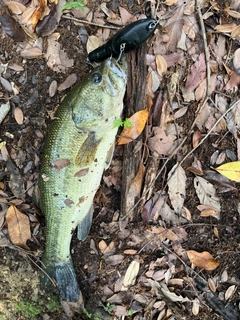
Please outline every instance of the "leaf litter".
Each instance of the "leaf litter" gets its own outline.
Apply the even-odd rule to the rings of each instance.
[[[212,237],[223,240],[223,231],[237,235],[235,226],[240,214],[231,210],[232,220],[226,217],[226,204],[231,196],[237,193],[237,185],[210,169],[228,161],[227,169],[236,180],[236,170],[229,164],[240,159],[238,129],[239,100],[235,100],[239,83],[238,73],[238,30],[239,8],[232,1],[231,8],[219,6],[217,2],[211,2],[201,1],[201,6],[207,10],[203,17],[205,25],[220,14],[228,12],[214,27],[207,44],[211,54],[207,60],[202,38],[202,32],[196,12],[195,1],[166,1],[157,12],[160,26],[149,46],[149,84],[147,109],[133,115],[138,120],[133,122],[133,129],[123,134],[129,138],[124,143],[136,144],[135,139],[143,132],[144,141],[140,146],[143,151],[138,173],[133,179],[130,194],[134,201],[129,201],[129,206],[135,205],[136,199],[140,199],[147,180],[150,160],[154,158],[159,165],[152,173],[152,190],[138,209],[139,215],[135,222],[118,219],[122,215],[109,209],[107,201],[95,204],[99,212],[97,218],[101,221],[99,233],[102,240],[93,240],[91,246],[96,258],[89,261],[85,270],[91,284],[106,271],[108,275],[101,303],[115,303],[113,311],[116,317],[126,317],[132,312],[133,318],[137,319],[148,312],[150,318],[164,319],[173,312],[180,312],[184,318],[184,311],[175,309],[177,301],[192,307],[190,319],[199,314],[204,306],[199,288],[197,295],[179,290],[179,282],[182,289],[191,283],[185,278],[189,271],[197,267],[209,272],[204,274],[213,292],[223,294],[226,300],[231,300],[236,291],[234,285],[220,287],[210,278],[212,270],[225,270],[229,267],[215,247],[211,246],[212,255],[208,252]],[[76,61],[76,54],[71,55],[62,44],[62,29],[54,30],[57,19],[46,21],[46,29],[38,28],[38,23],[55,12],[41,2],[34,8],[32,2],[29,7],[11,1],[8,6],[14,21],[7,17],[7,27],[5,31],[17,41],[28,38],[28,43],[18,44],[18,49],[23,57],[37,61],[44,58],[52,72],[48,79],[45,92],[49,92],[45,107],[51,112],[50,102],[59,103],[57,97],[61,90],[58,84],[63,84],[63,90],[69,88],[75,81],[73,65]],[[5,205],[1,220],[4,225],[7,208],[23,206],[24,213],[16,209],[20,218],[12,224],[16,228],[19,239],[12,239],[11,224],[3,229],[12,242],[24,247],[31,235],[24,236],[24,230],[30,229],[26,199],[27,186],[33,185],[37,177],[33,151],[17,141],[17,134],[6,126],[14,116],[18,126],[24,126],[23,134],[27,134],[27,124],[32,121],[28,115],[30,103],[24,108],[13,100],[2,117],[7,144],[1,148],[1,160],[7,172],[1,172],[1,205]],[[73,9],[69,10],[73,16],[108,26],[108,21],[120,26],[136,19],[127,9],[119,7],[120,16],[104,4],[94,11],[86,7],[86,13]],[[117,159],[103,176],[104,184],[98,199],[112,198],[110,188],[121,189],[121,155],[120,146],[116,148]],[[114,31],[100,27],[86,31],[90,36],[88,40],[94,42],[96,46],[106,41]],[[12,92],[11,74],[1,73],[4,92]],[[39,150],[46,127],[44,120],[34,143],[35,153]],[[43,47],[36,39],[42,40],[42,31],[52,29]],[[190,228],[196,231],[194,251],[186,245],[193,235]],[[199,128],[193,140],[189,139],[195,124]],[[26,74],[25,65],[21,63],[18,76]],[[39,225],[35,215],[31,222],[31,230]],[[8,198],[13,195],[20,201],[16,206]],[[67,163],[63,162],[56,165],[56,170],[61,170]],[[17,142],[23,150],[19,152],[11,141]],[[196,223],[200,221],[202,225],[199,232]],[[21,95],[21,91],[14,96],[16,100]],[[127,290],[121,291],[124,281]],[[207,92],[212,95],[205,102]],[[228,53],[234,58],[231,64]],[[207,232],[210,220],[211,233]],[[208,79],[208,67],[212,73]],[[41,93],[35,101],[43,98]],[[228,254],[222,246],[223,255]],[[8,239],[4,245],[11,245]],[[183,158],[190,152],[187,160]],[[111,215],[118,217],[111,220]],[[193,279],[190,286],[195,286]],[[175,283],[176,278],[181,278]]]

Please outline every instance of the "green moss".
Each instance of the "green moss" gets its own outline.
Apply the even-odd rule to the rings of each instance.
[[[16,309],[17,313],[19,310],[22,314],[23,315],[30,318],[34,318],[35,317],[42,312],[42,308],[35,303],[29,302],[24,302],[22,301],[17,304]]]
[[[55,295],[52,295],[49,300],[45,301],[45,299],[37,299],[39,300],[28,302],[30,301],[22,301],[18,303],[15,309],[16,312],[21,312],[22,315],[31,319],[44,312],[54,312],[62,308],[59,300],[59,296]]]
[[[47,309],[51,312],[57,311],[58,310],[62,308],[61,305],[59,298],[59,296],[57,295],[53,295],[51,298],[46,304]]]

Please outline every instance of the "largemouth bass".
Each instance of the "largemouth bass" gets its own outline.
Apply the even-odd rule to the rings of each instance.
[[[84,80],[77,85],[64,99],[56,113],[46,140],[38,184],[40,193],[40,207],[45,216],[46,226],[46,246],[42,260],[45,272],[55,281],[61,297],[64,301],[77,302],[81,294],[76,278],[70,254],[70,244],[73,232],[78,225],[77,239],[84,241],[88,235],[92,223],[93,203],[94,196],[100,184],[104,169],[110,164],[114,148],[116,134],[118,129],[113,126],[115,120],[121,117],[126,84],[127,63],[124,56],[120,64],[113,59],[108,59],[97,68]],[[42,280],[42,289],[46,291],[51,283],[49,277],[45,276]]]

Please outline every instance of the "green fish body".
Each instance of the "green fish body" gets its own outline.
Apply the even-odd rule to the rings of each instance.
[[[43,291],[47,289],[51,283],[49,277],[55,280],[58,289],[61,297],[64,301],[76,302],[81,294],[78,285],[70,254],[70,243],[74,230],[78,226],[78,239],[84,241],[88,235],[92,222],[93,200],[100,183],[104,169],[110,164],[118,128],[114,128],[114,121],[121,117],[126,84],[127,63],[124,56],[120,64],[113,59],[106,60],[85,79],[76,86],[64,99],[56,113],[48,134],[45,144],[38,186],[40,193],[40,208],[45,216],[46,226],[46,246],[42,261],[44,271],[50,276],[45,275],[41,281]]]

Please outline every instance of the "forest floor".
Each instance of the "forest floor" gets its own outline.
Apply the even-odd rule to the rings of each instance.
[[[153,37],[146,42],[148,54],[141,63],[147,67],[146,96],[145,128],[139,137],[133,135],[131,144],[142,151],[138,170],[129,189],[129,194],[135,201],[141,199],[136,215],[121,212],[124,146],[117,145],[111,166],[104,173],[100,188],[95,198],[93,222],[89,237],[81,244],[74,233],[71,245],[71,252],[78,281],[86,303],[85,314],[74,314],[73,319],[130,319],[138,320],[165,319],[194,319],[199,320],[240,319],[240,203],[239,199],[240,121],[240,28],[240,4],[235,0],[223,1],[168,0],[159,5],[154,13],[160,21]],[[52,33],[22,38],[22,29],[16,31],[11,21],[5,26],[6,18],[1,10],[0,49],[0,278],[0,320],[35,319],[67,319],[65,306],[60,304],[58,296],[39,297],[39,266],[45,243],[45,231],[44,217],[32,201],[33,189],[38,177],[44,140],[55,111],[65,94],[70,91],[76,81],[84,79],[93,68],[87,61],[87,50],[96,44],[98,38],[105,42],[117,31],[107,26],[120,27],[120,22],[124,25],[145,13],[149,16],[149,9],[144,2],[116,1],[104,3],[100,1],[86,1],[84,11],[80,9],[58,10],[57,26]],[[30,1],[18,0],[12,7],[4,0],[9,9],[9,13],[21,22],[22,14],[33,5]],[[56,7],[63,7],[65,2],[61,0]],[[124,119],[128,104],[124,101]],[[226,168],[219,167],[226,162],[230,165]],[[87,23],[77,22],[71,18],[83,20]],[[131,57],[127,54],[129,65]]]

